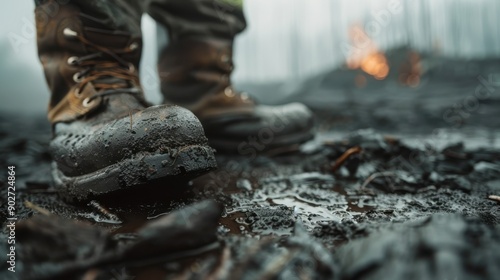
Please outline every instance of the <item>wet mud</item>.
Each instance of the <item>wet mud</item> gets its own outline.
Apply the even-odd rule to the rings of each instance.
[[[472,123],[462,130],[443,129],[437,134],[430,130],[387,134],[387,122],[375,123],[373,119],[360,116],[350,124],[334,113],[328,118],[318,117],[317,139],[299,147],[271,151],[253,158],[237,155],[217,154],[218,169],[186,184],[166,182],[144,188],[138,193],[115,194],[83,203],[67,202],[52,188],[48,148],[50,129],[41,116],[23,117],[1,116],[1,169],[7,171],[7,165],[15,165],[17,174],[17,236],[18,270],[28,279],[199,279],[424,279],[498,279],[500,272],[500,202],[488,198],[492,195],[500,195],[500,153],[495,128]],[[6,211],[1,211],[0,216],[3,225],[1,253],[1,279],[7,279],[13,275],[6,272]],[[4,171],[1,175],[0,199],[2,206],[6,205],[7,177]],[[323,109],[316,108],[320,117],[329,113]],[[354,148],[360,152],[346,156],[346,152]],[[427,123],[425,114],[416,122]]]

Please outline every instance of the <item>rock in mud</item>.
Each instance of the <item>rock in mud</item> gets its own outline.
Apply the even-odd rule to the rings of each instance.
[[[336,254],[341,263],[342,279],[440,279],[454,279],[458,280],[473,279],[497,279],[500,274],[500,225],[493,226],[484,224],[481,220],[473,218],[466,218],[460,215],[441,214],[429,217],[419,221],[400,225],[385,229],[366,238],[352,242],[342,247]]]
[[[220,205],[213,201],[204,201],[179,210],[144,225],[136,233],[129,236],[131,240],[127,242],[120,242],[105,230],[85,223],[65,219],[54,216],[37,216],[20,222],[17,226],[17,240],[20,264],[17,276],[21,275],[21,279],[72,279],[80,277],[92,269],[97,269],[105,271],[111,268],[125,264],[133,266],[160,261],[164,262],[198,254],[215,249],[218,245],[216,235],[219,217],[222,211]]]
[[[208,200],[178,210],[163,218],[151,221],[140,229],[137,233],[137,242],[124,250],[122,256],[124,259],[142,262],[146,259],[157,256],[161,258],[166,257],[165,253],[171,254],[170,259],[175,259],[177,255],[187,255],[190,253],[196,255],[198,250],[209,249],[212,244],[217,243],[217,238],[216,234],[219,220],[222,210],[221,206],[214,201]],[[179,252],[179,254],[174,253]]]

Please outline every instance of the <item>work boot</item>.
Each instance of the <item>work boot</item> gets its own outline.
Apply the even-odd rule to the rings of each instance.
[[[313,126],[313,117],[309,109],[300,103],[293,103],[280,106],[268,106],[259,104],[247,94],[235,90],[231,83],[230,76],[233,70],[232,53],[232,40],[184,38],[180,40],[174,40],[162,51],[159,63],[159,72],[161,83],[161,89],[167,103],[173,103],[189,109],[200,119],[211,146],[220,151],[237,152],[243,155],[254,155],[261,152],[292,145],[300,144],[314,138],[311,130]]]
[[[216,167],[213,151],[209,146],[201,124],[191,112],[177,106],[166,105],[149,107],[145,99],[138,79],[138,67],[141,53],[140,14],[133,16],[125,11],[120,11],[121,6],[114,2],[108,8],[106,2],[86,1],[64,4],[53,1],[37,3],[36,14],[39,57],[43,65],[48,85],[52,93],[49,108],[48,117],[53,126],[53,138],[50,144],[53,161],[53,174],[55,185],[65,195],[78,200],[84,200],[118,191],[134,189],[144,185],[167,181],[164,187],[171,187],[173,181],[186,181],[211,170]],[[117,31],[118,25],[106,28],[114,18],[105,12],[117,12],[125,23],[126,31]],[[83,12],[89,8],[100,8],[91,16]],[[55,11],[55,3],[58,9],[47,17],[47,11]],[[93,16],[105,16],[105,20]]]

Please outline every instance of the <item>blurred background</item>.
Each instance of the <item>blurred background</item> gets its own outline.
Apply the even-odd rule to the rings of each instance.
[[[420,0],[408,1],[386,0],[248,0],[243,3],[249,28],[236,39],[236,71],[233,78],[239,88],[249,91],[264,103],[278,103],[287,100],[298,100],[314,106],[357,101],[366,92],[384,92],[375,96],[387,96],[391,91],[406,92],[418,91],[428,94],[429,89],[424,87],[431,81],[447,82],[448,91],[467,82],[473,87],[477,85],[477,77],[481,75],[494,80],[499,77],[500,39],[500,0]],[[0,9],[0,15],[3,23],[0,27],[0,83],[2,87],[0,109],[6,112],[13,111],[42,112],[46,110],[49,95],[37,56],[33,1],[9,1],[8,8]],[[157,55],[157,26],[149,16],[143,16],[144,44],[141,78],[148,99],[156,103],[161,101],[155,63]],[[432,86],[432,92],[447,91]]]

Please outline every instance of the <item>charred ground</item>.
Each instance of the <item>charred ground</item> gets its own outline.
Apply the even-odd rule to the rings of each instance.
[[[446,78],[437,70],[422,79],[429,79],[416,88],[407,88],[388,82],[381,86],[362,89],[339,89],[332,87],[345,79],[337,73],[308,82],[309,93],[294,95],[294,99],[308,103],[318,115],[317,138],[301,147],[295,147],[253,157],[248,155],[217,155],[219,169],[192,182],[188,186],[165,183],[159,192],[148,190],[146,197],[119,195],[81,204],[64,202],[51,187],[49,143],[51,129],[43,116],[25,116],[1,115],[0,141],[1,169],[6,170],[7,165],[15,165],[17,174],[17,206],[20,270],[29,276],[70,277],[85,275],[91,279],[128,279],[153,279],[161,276],[199,278],[214,276],[224,279],[295,279],[321,278],[331,279],[497,279],[500,271],[500,203],[487,197],[500,194],[500,134],[498,123],[498,104],[500,100],[500,84],[473,110],[463,104],[470,101],[481,82],[475,79]],[[352,155],[335,170],[335,162],[352,147],[361,147],[361,152]],[[2,174],[0,202],[6,206],[6,175]],[[489,68],[482,75],[495,81],[495,69]],[[222,208],[211,202],[188,206],[207,199],[214,199]],[[220,240],[222,245],[212,248],[214,239]],[[6,215],[3,210],[0,217],[5,225]],[[2,245],[1,257],[5,257],[6,246]]]

